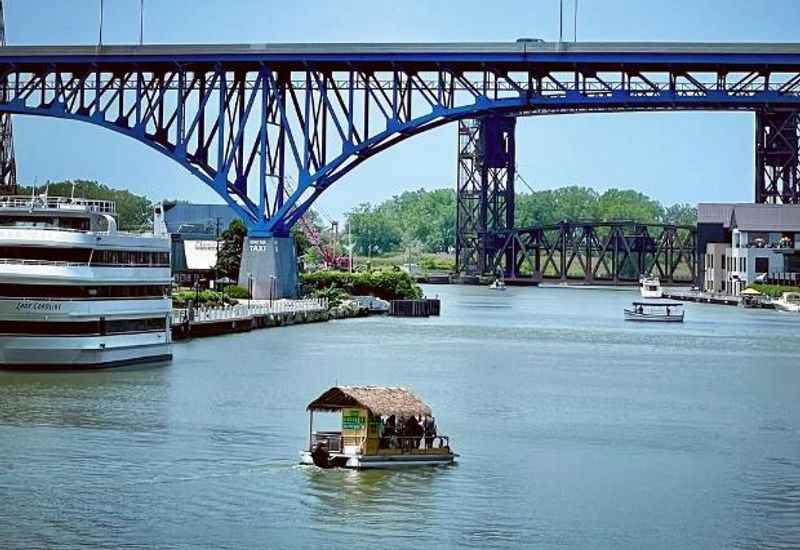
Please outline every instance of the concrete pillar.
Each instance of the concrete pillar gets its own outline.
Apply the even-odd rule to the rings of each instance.
[[[250,290],[254,299],[287,298],[296,298],[298,294],[298,280],[297,261],[294,241],[292,237],[249,237],[245,237],[239,276],[239,286]]]

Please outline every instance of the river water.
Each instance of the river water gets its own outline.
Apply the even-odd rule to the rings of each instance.
[[[443,298],[443,316],[429,319],[370,318],[266,330],[175,344],[172,364],[96,372],[0,373],[0,548],[143,547],[184,548],[416,548],[434,546],[442,548],[800,548],[800,315],[687,303],[684,326],[650,326],[622,321],[622,308],[637,295],[631,291],[514,287],[501,294],[477,287],[428,287],[425,291]],[[299,451],[307,441],[306,403],[335,383],[409,386],[433,406],[441,431],[449,434],[460,458],[456,466],[395,472],[324,471],[296,465]]]

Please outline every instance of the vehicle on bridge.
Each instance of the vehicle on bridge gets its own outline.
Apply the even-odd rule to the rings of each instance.
[[[71,368],[104,367],[171,359],[170,239],[117,231],[114,202],[42,195],[32,197],[0,196],[0,368]]]
[[[380,469],[451,464],[458,455],[451,450],[448,437],[437,433],[435,421],[430,407],[406,389],[395,387],[361,386],[337,386],[328,390],[308,405],[309,416],[309,448],[301,452],[301,464],[318,466],[324,468]],[[341,431],[314,431],[314,412],[335,412],[341,415]]]

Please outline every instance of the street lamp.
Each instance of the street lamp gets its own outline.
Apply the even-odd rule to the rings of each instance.
[[[270,308],[274,307],[273,306],[273,301],[274,293],[276,292],[277,288],[277,277],[274,275],[270,275]]]
[[[250,302],[252,298],[253,288],[253,278],[252,273],[248,273],[248,310],[250,307]]]

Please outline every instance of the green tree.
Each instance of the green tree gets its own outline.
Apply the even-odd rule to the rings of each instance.
[[[663,222],[668,224],[683,225],[695,225],[697,222],[697,209],[687,203],[676,203],[664,210]]]
[[[597,217],[605,221],[620,220],[629,220],[642,223],[652,223],[660,221],[663,217],[663,209],[660,203],[639,192],[632,190],[609,189],[599,197],[597,207]]]
[[[135,194],[123,189],[114,189],[95,181],[81,180],[67,180],[56,182],[48,182],[44,185],[36,187],[36,193],[44,193],[46,189],[49,196],[75,197],[89,199],[114,201],[116,209],[119,228],[123,230],[138,230],[152,228],[152,213],[153,205],[147,197]],[[31,195],[33,189],[29,186],[18,186],[18,192],[22,195]]]
[[[238,280],[244,239],[247,234],[247,228],[241,220],[235,219],[221,235],[222,239],[215,269],[219,275],[223,275],[233,280]]]

